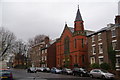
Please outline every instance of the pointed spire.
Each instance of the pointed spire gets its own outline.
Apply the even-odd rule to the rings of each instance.
[[[67,22],[65,22],[65,27],[67,27]]]
[[[79,6],[78,4],[78,8],[79,10]]]
[[[75,21],[83,21],[80,13],[79,6],[78,4],[78,8]]]

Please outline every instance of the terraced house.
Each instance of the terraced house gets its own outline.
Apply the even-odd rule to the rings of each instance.
[[[115,24],[108,24],[107,27],[103,28],[96,32],[88,36],[88,53],[89,63],[91,64],[96,63],[100,64],[103,63],[107,63],[111,65],[109,66],[114,66],[118,72],[119,70],[120,72],[120,15],[117,15],[115,18]]]
[[[40,67],[41,66],[40,62],[41,64],[41,53],[42,55],[41,50],[45,44],[46,43],[42,42],[33,46],[29,49],[29,53],[31,64],[31,65],[36,67]]]

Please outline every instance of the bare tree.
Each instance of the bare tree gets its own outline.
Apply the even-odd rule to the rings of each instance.
[[[14,34],[8,30],[4,29],[6,28],[0,27],[0,58],[4,56],[5,54],[9,53],[9,52],[11,49],[13,45],[13,43],[14,43],[16,38]]]
[[[26,43],[20,39],[18,40],[14,43],[14,46],[12,50],[12,53],[21,54],[22,54],[26,55],[27,47]]]
[[[41,42],[45,40],[43,39],[47,36],[45,35],[36,35],[35,37],[28,40],[28,43],[30,47],[40,43]]]

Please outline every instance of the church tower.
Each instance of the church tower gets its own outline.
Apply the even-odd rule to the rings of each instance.
[[[78,4],[78,8],[76,16],[74,23],[74,32],[79,31],[84,31],[84,27],[82,17],[79,9],[79,5]]]

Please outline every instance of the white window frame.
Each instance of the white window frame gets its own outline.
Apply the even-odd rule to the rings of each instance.
[[[39,50],[41,50],[41,47],[39,47]]]
[[[95,35],[92,35],[92,42],[95,42]]]
[[[103,44],[101,43],[98,44],[99,50],[99,54],[102,54],[103,52]],[[102,44],[102,50],[100,47]]]
[[[96,53],[96,47],[94,43],[92,46],[92,52],[94,56]],[[94,52],[95,52],[95,53],[94,54]]]
[[[43,62],[44,58],[42,55],[42,60]]]
[[[101,33],[98,33],[98,41],[102,40],[101,35]]]
[[[115,50],[115,49],[117,45],[117,40],[113,40],[112,43],[113,50]]]
[[[95,57],[90,57],[90,62],[91,64],[95,63]]]
[[[45,53],[47,53],[47,49],[45,49]]]
[[[120,67],[120,64],[118,60],[120,57],[120,55],[116,55],[116,67]]]
[[[114,28],[110,30],[112,31],[111,32],[112,38],[115,37],[116,37],[115,28]],[[113,36],[113,34],[114,34],[114,35]]]
[[[42,54],[44,54],[44,50],[42,50]]]
[[[47,56],[44,56],[44,60],[46,61],[47,60]]]
[[[120,64],[118,60],[120,58],[116,58],[116,67],[120,67]]]
[[[104,61],[104,57],[103,56],[99,56],[98,58],[99,60],[99,64],[102,64]],[[103,59],[103,61],[100,60]]]

